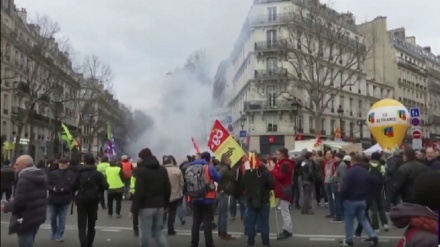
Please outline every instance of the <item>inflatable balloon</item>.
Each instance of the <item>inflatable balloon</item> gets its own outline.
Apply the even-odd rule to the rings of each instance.
[[[404,105],[397,101],[392,99],[383,99],[372,105],[367,116],[367,124],[371,133],[383,150],[391,150],[398,146],[400,146],[403,141],[410,126],[410,116],[408,111]]]

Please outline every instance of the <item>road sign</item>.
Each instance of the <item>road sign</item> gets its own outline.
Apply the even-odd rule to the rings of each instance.
[[[240,138],[245,138],[247,135],[247,131],[245,130],[241,130],[239,133]]]
[[[410,117],[412,118],[416,118],[420,117],[420,108],[411,108],[410,111]]]
[[[413,139],[412,142],[412,148],[415,149],[421,149],[422,147],[422,139]]]
[[[411,118],[411,125],[414,126],[419,126],[420,124],[420,119],[415,117],[413,118]]]
[[[414,130],[412,133],[413,140],[414,139],[420,139],[421,137],[421,132],[418,130]]]
[[[226,122],[228,125],[233,123],[233,121],[232,116],[228,115],[227,117],[226,115]]]
[[[233,132],[234,130],[234,128],[232,124],[229,124],[227,128],[229,132]]]

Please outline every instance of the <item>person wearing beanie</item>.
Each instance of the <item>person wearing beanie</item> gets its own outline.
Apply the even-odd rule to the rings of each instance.
[[[149,246],[149,240],[153,235],[157,246],[162,247],[169,247],[169,242],[163,230],[163,220],[165,212],[165,208],[169,207],[171,191],[171,186],[167,171],[165,167],[161,166],[156,157],[154,156],[149,148],[144,148],[137,154],[142,161],[136,172],[135,190],[131,210],[131,217],[137,214],[139,227],[139,236],[140,246]]]
[[[221,181],[221,177],[215,168],[211,163],[211,156],[209,152],[204,152],[200,154],[200,159],[197,159],[190,164],[185,173],[185,177],[187,182],[187,191],[191,198],[193,214],[193,223],[191,233],[191,246],[198,246],[199,242],[199,233],[202,222],[204,227],[205,243],[205,247],[215,247],[213,240],[212,233],[213,226],[212,221],[214,217],[214,204],[216,199],[215,182],[219,183]],[[201,182],[200,177],[205,178]]]
[[[430,171],[419,176],[414,184],[414,203],[404,203],[392,208],[390,215],[391,220],[396,227],[402,229],[406,229],[404,236],[399,242],[398,247],[432,247],[438,245],[438,212],[440,209],[440,201],[436,195],[440,195],[440,171]]]

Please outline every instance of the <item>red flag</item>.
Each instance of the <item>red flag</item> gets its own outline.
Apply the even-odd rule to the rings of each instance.
[[[314,143],[314,147],[316,147],[320,146],[322,142],[320,133],[318,133],[315,144]]]
[[[191,138],[194,148],[195,149],[197,153],[201,153],[200,149],[195,140],[193,139],[195,138]]]

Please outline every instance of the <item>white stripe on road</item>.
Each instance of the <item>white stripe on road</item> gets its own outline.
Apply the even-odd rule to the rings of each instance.
[[[309,238],[309,241],[317,241],[328,242],[332,241],[333,242],[337,240],[334,238]]]
[[[122,230],[116,229],[102,229],[99,231],[106,232],[119,232]]]
[[[308,234],[293,234],[293,237],[302,238],[318,238],[323,239],[327,238],[334,239],[341,239],[345,237],[344,235],[330,235]],[[100,230],[104,230],[102,229],[108,230],[131,231],[134,229],[131,227],[124,227],[102,226],[96,226],[95,229]],[[381,241],[392,240],[399,240],[403,237],[401,236],[379,236],[379,237]],[[179,235],[190,234],[192,230],[176,230],[176,231]],[[243,232],[229,232],[230,235],[242,237],[243,236]],[[66,225],[66,229],[71,230],[76,230],[78,226],[72,225]],[[45,224],[41,225],[42,230],[43,229],[50,229],[50,224]],[[272,239],[276,239],[277,235],[276,233],[270,233],[270,238]],[[2,225],[9,225],[9,222],[4,221],[0,221]]]

